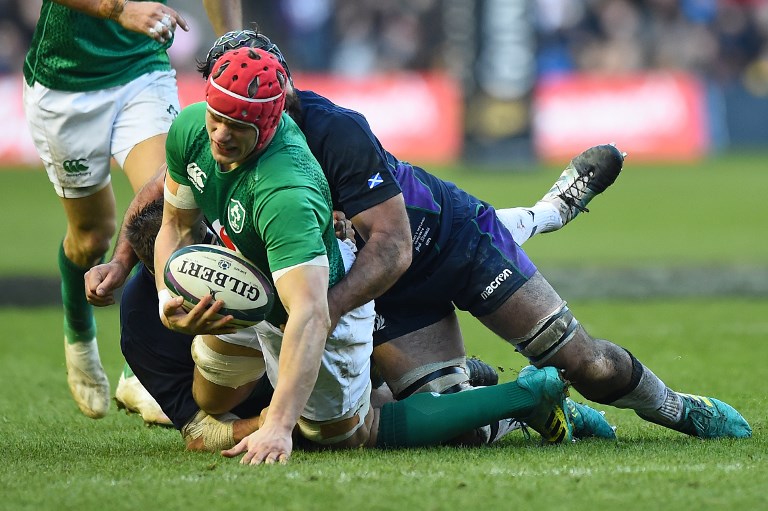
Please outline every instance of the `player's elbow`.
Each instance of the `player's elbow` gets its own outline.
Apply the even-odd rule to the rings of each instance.
[[[316,328],[322,331],[330,333],[332,322],[330,317],[329,308],[326,301],[326,305],[323,307],[318,307],[313,309],[311,313],[311,322],[314,328]]]
[[[297,325],[304,330],[322,332],[326,333],[325,337],[330,333],[331,323],[329,308],[329,304],[325,297],[316,296],[303,301],[301,304],[289,308],[288,325]]]
[[[404,240],[399,240],[394,245],[393,257],[391,258],[392,264],[391,270],[399,276],[403,274],[410,267],[412,260],[412,243],[410,237]]]

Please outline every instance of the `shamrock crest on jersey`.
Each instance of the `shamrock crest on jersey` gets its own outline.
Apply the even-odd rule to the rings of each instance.
[[[245,209],[241,203],[241,202],[235,199],[230,199],[230,203],[227,212],[228,222],[234,233],[239,233],[243,230],[245,218]]]

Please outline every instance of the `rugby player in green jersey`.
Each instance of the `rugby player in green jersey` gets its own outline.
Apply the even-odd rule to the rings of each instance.
[[[109,408],[110,386],[99,357],[92,306],[85,300],[84,273],[103,259],[116,229],[116,206],[110,179],[111,158],[122,168],[136,192],[165,161],[164,147],[166,135],[172,121],[180,109],[175,75],[166,51],[172,42],[175,28],[189,29],[187,21],[163,2],[116,0],[43,0],[40,15],[24,65],[24,108],[34,143],[65,212],[67,228],[58,256],[64,312],[64,337],[68,385],[82,413],[94,419],[105,416]],[[206,11],[217,35],[236,28],[242,24],[240,0],[204,0]],[[168,422],[155,404],[149,422]]]
[[[154,268],[163,268],[173,251],[194,242],[203,215],[211,224],[225,226],[231,244],[269,276],[279,300],[265,321],[238,331],[227,324],[233,317],[218,315],[223,303],[208,294],[188,312],[181,307],[182,298],[170,295],[160,271],[156,275],[161,321],[174,331],[196,335],[192,343],[194,399],[204,412],[213,415],[223,414],[248,397],[265,371],[275,390],[260,428],[223,453],[229,457],[244,453],[242,464],[286,462],[292,453],[294,427],[311,445],[332,448],[421,446],[441,443],[461,433],[506,417],[535,418],[549,414],[553,407],[564,409],[566,385],[555,368],[533,369],[513,382],[447,395],[423,393],[377,408],[371,406],[370,362],[374,316],[373,301],[343,314],[333,329],[328,306],[327,289],[342,278],[354,262],[354,251],[335,237],[330,190],[319,164],[314,158],[299,127],[284,113],[287,76],[277,57],[261,49],[243,48],[226,52],[215,64],[206,86],[206,102],[187,106],[174,122],[168,135],[163,220],[155,242]]]

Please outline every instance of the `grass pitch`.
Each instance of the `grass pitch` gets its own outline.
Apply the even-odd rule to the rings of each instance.
[[[717,288],[738,270],[763,281],[768,267],[768,244],[762,235],[768,211],[764,198],[768,185],[764,155],[721,158],[695,165],[633,167],[630,157],[616,185],[591,204],[593,211],[558,233],[536,237],[524,246],[545,275],[559,271],[569,279],[586,272],[594,276],[574,287],[600,288],[602,268],[625,289],[637,289],[631,272],[641,270],[665,278],[666,270],[700,269],[699,280],[722,277],[702,293],[660,296],[648,292],[600,300],[557,287],[588,331],[627,347],[676,390],[718,397],[739,409],[754,427],[752,440],[699,441],[642,421],[631,412],[598,406],[618,428],[619,442],[585,441],[568,446],[545,447],[515,431],[496,446],[479,449],[436,448],[415,450],[296,453],[288,466],[245,467],[215,454],[185,453],[180,436],[175,430],[144,427],[138,416],[112,411],[104,420],[90,420],[79,413],[66,388],[59,308],[0,308],[3,333],[0,342],[0,510],[202,509],[211,508],[425,510],[567,509],[571,511],[601,509],[767,509],[768,447],[765,442],[768,368],[768,295],[763,288]],[[56,251],[65,227],[61,210],[42,170],[0,171],[3,217],[12,218],[0,256],[0,276],[56,275]],[[436,172],[499,207],[533,203],[549,188],[561,169],[549,168],[520,173],[470,172],[466,169],[440,169]],[[469,352],[500,368],[502,380],[512,380],[525,361],[468,316],[461,317]],[[118,344],[117,308],[98,310],[101,354],[114,388],[122,365]],[[131,193],[119,172],[114,179],[120,208],[125,208]]]
[[[4,341],[0,362],[0,415],[2,510],[226,509],[354,510],[371,510],[546,509],[565,507],[571,511],[601,509],[765,509],[768,474],[768,446],[765,441],[768,344],[768,300],[694,299],[643,302],[588,301],[571,304],[592,332],[624,344],[676,389],[719,397],[737,407],[751,423],[755,434],[750,440],[701,441],[643,422],[631,412],[599,406],[618,427],[618,442],[590,441],[555,447],[540,446],[535,435],[529,440],[516,431],[493,447],[474,449],[444,448],[386,451],[365,450],[331,453],[295,453],[288,466],[245,467],[217,455],[184,452],[181,437],[175,430],[144,427],[139,417],[112,410],[106,418],[96,421],[81,415],[67,392],[60,334],[58,308],[0,310]],[[470,351],[502,369],[502,380],[512,379],[525,362],[506,345],[480,328],[474,319],[462,317]],[[114,386],[122,366],[117,347],[117,312],[113,309],[99,311],[100,341],[104,363]]]

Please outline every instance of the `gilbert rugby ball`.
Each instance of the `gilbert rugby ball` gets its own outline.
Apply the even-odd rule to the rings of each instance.
[[[236,252],[225,247],[203,244],[185,246],[173,253],[166,264],[164,272],[164,281],[172,295],[184,297],[184,307],[188,309],[194,307],[202,297],[211,294],[215,299],[224,301],[224,306],[220,311],[220,315],[232,315],[234,319],[230,322],[233,326],[244,327],[253,325],[265,319],[272,309],[275,297],[271,283],[263,273],[252,263]]]

